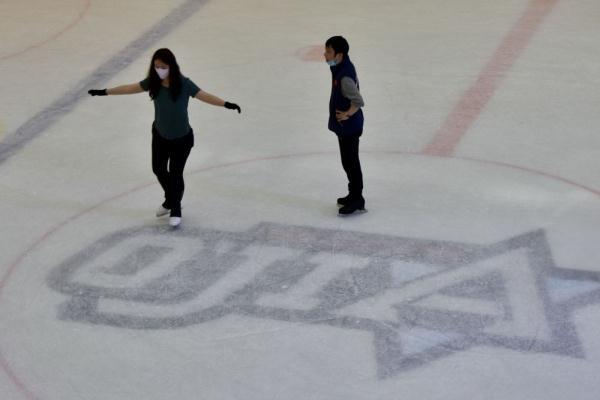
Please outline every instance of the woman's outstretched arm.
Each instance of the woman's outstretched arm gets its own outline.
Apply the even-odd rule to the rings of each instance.
[[[116,95],[134,94],[143,92],[144,91],[139,83],[134,83],[132,84],[122,85],[112,88],[98,90],[96,89],[89,90],[88,93],[93,96]]]
[[[200,90],[194,97],[206,103],[217,106],[224,107],[229,109],[236,110],[241,114],[241,108],[236,104],[227,102],[216,96],[207,92]]]

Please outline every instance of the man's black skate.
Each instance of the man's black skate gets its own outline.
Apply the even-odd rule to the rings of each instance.
[[[361,196],[357,198],[347,198],[346,204],[341,207],[338,212],[340,216],[347,216],[356,213],[362,213],[366,212],[365,205],[365,199]]]
[[[350,194],[346,195],[348,196],[337,198],[337,205],[341,207],[346,205],[350,202],[351,198]]]

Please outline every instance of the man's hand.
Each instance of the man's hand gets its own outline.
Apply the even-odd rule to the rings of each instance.
[[[338,122],[344,121],[349,119],[350,117],[350,116],[347,111],[344,111],[336,110],[336,118]]]

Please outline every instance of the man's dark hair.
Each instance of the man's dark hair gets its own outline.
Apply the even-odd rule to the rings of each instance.
[[[348,54],[349,50],[349,45],[347,41],[344,37],[340,36],[333,36],[326,41],[325,46],[333,49],[335,54],[341,53],[345,56]]]

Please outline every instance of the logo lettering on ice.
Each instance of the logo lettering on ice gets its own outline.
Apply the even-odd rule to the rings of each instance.
[[[600,273],[555,267],[543,230],[534,231],[488,245],[436,241],[268,223],[262,223],[245,232],[230,232],[189,228],[167,234],[162,226],[131,229],[109,235],[71,257],[53,269],[47,279],[50,288],[69,296],[58,311],[59,319],[135,329],[172,329],[206,322],[232,314],[370,332],[373,336],[379,378],[385,378],[475,346],[490,346],[532,353],[548,353],[580,358],[585,356],[572,319],[574,310],[600,302]]]

